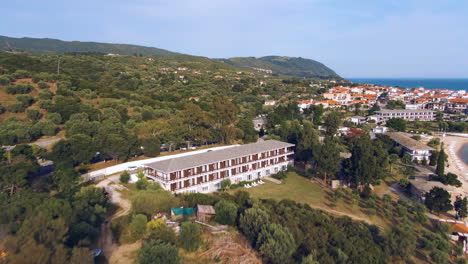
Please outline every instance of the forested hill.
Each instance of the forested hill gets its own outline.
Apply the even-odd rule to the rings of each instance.
[[[18,51],[44,54],[49,53],[80,52],[103,53],[108,54],[108,53],[124,55],[134,55],[136,54],[146,56],[162,56],[176,54],[178,54],[167,50],[152,47],[148,47],[136,45],[122,44],[116,44],[92,42],[70,41],[65,41],[47,38],[13,38],[4,36],[0,36],[0,50],[9,51]]]
[[[136,45],[73,41],[65,41],[47,38],[16,38],[0,36],[0,50],[14,52],[25,52],[42,54],[59,53],[94,53],[128,55],[153,56],[159,56],[176,55],[177,53],[162,49]],[[238,68],[261,73],[304,78],[335,79],[342,79],[334,71],[323,64],[314,60],[297,57],[267,56],[262,58],[248,57],[239,57],[227,59],[218,59],[214,61],[221,61],[231,66]]]
[[[274,74],[305,78],[319,78],[323,79],[340,78],[334,71],[323,64],[314,60],[296,57],[268,56],[259,58],[251,57],[238,57],[227,59],[220,59],[221,61],[238,68],[247,69],[252,71],[256,71],[261,73]]]

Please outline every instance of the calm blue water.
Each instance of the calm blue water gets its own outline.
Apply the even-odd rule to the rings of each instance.
[[[400,78],[349,78],[349,80],[355,83],[370,83],[379,85],[394,86],[398,86],[404,88],[414,88],[423,87],[427,89],[438,89],[461,90],[468,90],[468,78],[450,79],[434,79]]]
[[[466,165],[468,165],[468,144],[464,144],[463,148],[462,148],[458,154],[459,156]]]

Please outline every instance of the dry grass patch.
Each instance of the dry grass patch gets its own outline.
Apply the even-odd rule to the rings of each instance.
[[[243,236],[236,231],[214,234],[206,232],[202,235],[202,238],[204,243],[196,252],[187,252],[183,249],[179,249],[180,254],[183,259],[183,263],[206,264],[216,263],[235,264],[261,264],[262,262],[260,257],[257,252],[253,249]]]

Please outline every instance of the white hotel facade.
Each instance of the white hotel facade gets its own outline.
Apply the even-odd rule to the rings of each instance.
[[[435,120],[435,111],[431,110],[417,109],[414,110],[386,110],[376,111],[374,116],[372,117],[377,117],[379,122],[380,121],[386,121],[393,118],[400,118],[404,119],[408,121],[420,120],[421,121],[431,121]]]
[[[255,143],[242,145],[230,148],[212,151],[186,156],[163,160],[143,165],[144,172],[147,177],[156,181],[166,190],[172,191],[174,193],[196,192],[205,193],[216,192],[220,187],[221,180],[230,179],[232,183],[238,183],[242,181],[253,181],[278,172],[286,170],[288,165],[293,163],[294,151],[294,145],[276,140],[268,140]]]

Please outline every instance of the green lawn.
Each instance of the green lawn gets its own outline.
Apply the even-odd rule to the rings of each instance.
[[[352,203],[350,198],[346,195],[334,204],[331,199],[333,192],[317,183],[313,182],[306,178],[301,176],[294,172],[290,172],[287,179],[283,180],[283,184],[277,184],[264,180],[266,184],[247,189],[242,189],[249,192],[252,196],[264,199],[273,199],[277,200],[288,199],[301,203],[308,203],[311,207],[324,210],[337,215],[346,215],[356,220],[361,220],[381,227],[385,227],[389,225],[390,221],[381,215],[379,210],[377,210],[377,214],[373,215],[366,214],[366,209]],[[229,191],[233,193],[240,189],[238,189]],[[380,199],[378,202],[378,208],[380,205]]]
[[[306,178],[298,175],[295,173],[288,173],[288,178],[284,179],[282,184],[278,184],[265,180],[264,179],[265,184],[248,189],[244,189],[254,196],[266,199],[290,199],[300,203],[321,204],[326,202],[327,190],[318,184],[310,181]]]

